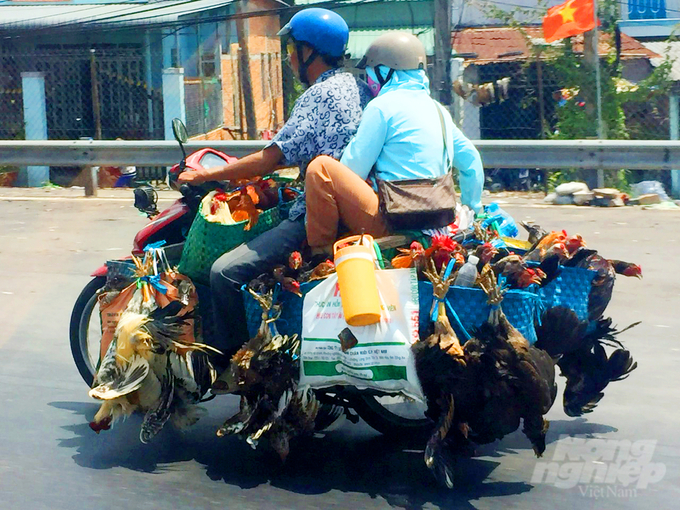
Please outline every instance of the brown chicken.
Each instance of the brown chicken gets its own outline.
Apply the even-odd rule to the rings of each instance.
[[[542,261],[548,256],[554,253],[562,253],[566,259],[568,255],[564,244],[567,239],[566,231],[553,231],[548,234],[538,241],[535,244],[525,255],[525,259],[531,261]]]
[[[260,212],[257,208],[251,196],[247,194],[240,194],[238,202],[234,207],[230,206],[232,218],[235,222],[247,221],[247,223],[244,227],[244,231],[248,231],[257,224]]]
[[[302,297],[302,294],[300,288],[300,283],[293,277],[287,275],[286,266],[280,265],[273,268],[273,275],[275,280],[280,283],[283,290],[290,292],[297,295],[297,296]]]
[[[480,272],[484,265],[491,262],[499,253],[499,250],[495,247],[489,242],[487,242],[478,246],[475,251],[475,255],[479,260],[478,269]]]
[[[610,259],[608,261],[612,266],[616,274],[620,274],[624,276],[630,277],[634,277],[642,279],[642,271],[641,266],[636,264],[619,260],[614,260]]]
[[[530,268],[524,259],[518,255],[509,255],[492,264],[491,267],[497,278],[501,276],[505,277],[508,284],[513,288],[523,289],[533,284],[540,284],[546,275],[540,268]]]
[[[392,268],[398,269],[416,267],[419,272],[425,269],[425,250],[422,244],[417,241],[413,241],[408,249],[398,248],[399,254],[394,257],[391,261]]]
[[[319,280],[323,279],[335,272],[335,265],[333,261],[329,259],[323,260],[323,258],[315,257],[310,261],[306,262],[302,265],[299,271],[298,281],[303,282]]]
[[[531,347],[527,341],[509,322],[499,307],[492,312],[487,323],[475,331],[462,347],[450,325],[444,304],[438,300],[438,314],[433,334],[413,346],[418,376],[428,403],[427,415],[437,423],[436,428],[426,447],[425,462],[439,482],[449,487],[453,486],[453,453],[470,451],[471,443],[489,443],[515,431],[524,419],[524,431],[539,457],[545,449],[545,436],[548,424],[543,418],[553,403],[556,395],[553,359],[544,351]],[[492,270],[487,266],[482,275],[482,282],[495,305],[499,304],[503,294],[497,287]],[[451,282],[430,268],[425,274],[433,283],[435,297],[444,297]]]
[[[238,391],[241,396],[239,411],[227,420],[216,432],[219,437],[230,434],[237,434],[244,438],[254,449],[262,437],[269,437],[272,448],[285,460],[289,452],[290,440],[295,437],[313,432],[315,419],[319,409],[319,404],[314,395],[309,389],[298,390],[300,341],[296,334],[290,337],[277,334],[269,325],[276,319],[269,317],[272,306],[272,292],[262,297],[250,291],[262,306],[262,322],[256,336],[245,344],[233,357],[229,367],[213,385],[213,393],[231,393]]]
[[[586,243],[580,234],[575,235],[570,237],[566,240],[564,244],[569,256],[571,256],[578,250],[583,247],[586,247]]]

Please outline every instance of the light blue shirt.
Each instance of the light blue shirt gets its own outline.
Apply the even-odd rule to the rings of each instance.
[[[429,92],[429,82],[424,71],[396,71],[377,96],[364,110],[357,133],[343,152],[341,162],[365,180],[370,176],[382,180],[395,180],[440,177],[448,170],[444,151],[441,124],[436,108],[440,109],[444,120],[447,138],[448,161],[457,169],[461,191],[461,202],[477,212],[481,207],[481,197],[484,179],[483,167],[479,153],[472,143],[455,125],[449,113],[440,104],[433,101]]]

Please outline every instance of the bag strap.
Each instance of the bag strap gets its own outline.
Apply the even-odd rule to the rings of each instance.
[[[439,117],[442,132],[443,148],[443,155],[445,163],[445,168],[446,172],[451,171],[451,163],[447,147],[447,142],[445,122],[439,105],[434,99],[433,101]]]

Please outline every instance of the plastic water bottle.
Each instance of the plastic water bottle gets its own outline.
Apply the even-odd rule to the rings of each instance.
[[[485,207],[485,212],[490,216],[483,223],[484,228],[488,227],[491,223],[496,222],[502,236],[515,238],[519,234],[517,226],[512,216],[505,211],[495,202],[493,202]]]
[[[470,255],[466,263],[461,268],[458,273],[454,282],[454,285],[464,287],[473,287],[478,275],[477,267],[476,266],[479,261],[478,256]]]

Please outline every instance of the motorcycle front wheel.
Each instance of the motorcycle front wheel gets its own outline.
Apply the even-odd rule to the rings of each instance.
[[[93,381],[99,357],[99,348],[101,336],[101,326],[98,314],[94,313],[97,307],[97,299],[99,291],[106,285],[106,277],[99,276],[91,280],[82,291],[77,299],[72,312],[69,331],[71,351],[76,366],[83,380],[91,387]]]

